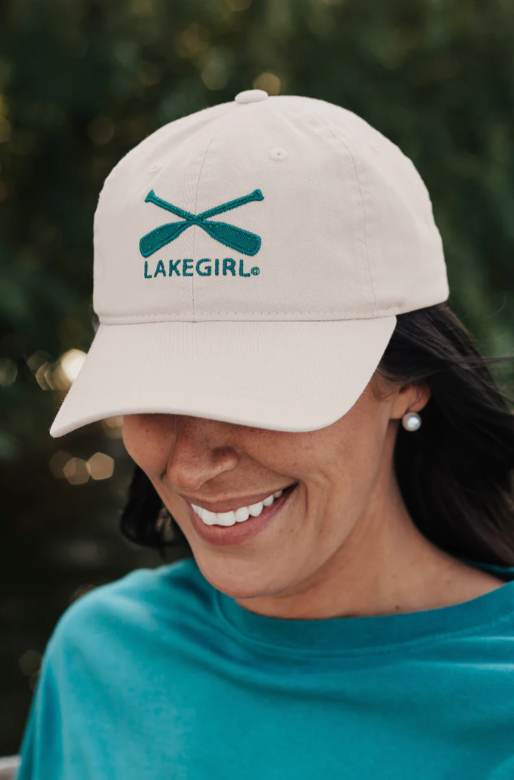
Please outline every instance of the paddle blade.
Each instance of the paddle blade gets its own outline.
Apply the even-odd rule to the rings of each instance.
[[[261,238],[257,235],[227,223],[211,221],[200,221],[196,224],[201,227],[215,239],[221,243],[243,254],[253,256],[258,252],[261,245]]]
[[[140,243],[140,251],[143,257],[148,257],[158,250],[172,241],[176,238],[188,227],[192,224],[190,221],[180,221],[163,225],[153,230],[141,238]]]

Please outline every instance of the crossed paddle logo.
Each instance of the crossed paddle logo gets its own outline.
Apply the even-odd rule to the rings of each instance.
[[[212,217],[253,201],[260,201],[265,198],[259,188],[248,195],[225,203],[196,215],[190,213],[156,196],[152,189],[146,197],[144,201],[152,203],[182,218],[182,221],[165,224],[153,230],[142,237],[139,244],[141,253],[145,259],[174,240],[184,231],[192,225],[198,225],[217,241],[243,254],[253,256],[258,252],[261,245],[261,239],[258,235],[227,223],[216,221],[207,221]]]

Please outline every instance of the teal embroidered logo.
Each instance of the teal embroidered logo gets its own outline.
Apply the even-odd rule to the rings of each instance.
[[[248,273],[244,268],[244,259],[240,258],[238,274],[236,270],[236,260],[232,258],[202,258],[196,262],[191,258],[177,259],[169,259],[166,266],[162,259],[158,260],[154,267],[148,259],[144,263],[144,279],[151,279],[161,276],[166,277],[197,276],[230,276],[249,277],[259,275],[260,269],[256,266],[250,268]]]
[[[139,246],[143,257],[148,257],[177,238],[184,230],[193,225],[198,225],[217,241],[243,254],[253,256],[259,251],[261,244],[261,238],[253,233],[225,222],[213,221],[207,221],[212,217],[243,205],[252,201],[260,201],[265,198],[259,188],[248,195],[225,203],[196,215],[190,213],[156,196],[152,189],[146,197],[144,201],[152,203],[182,218],[182,221],[165,224],[151,231],[141,238]]]

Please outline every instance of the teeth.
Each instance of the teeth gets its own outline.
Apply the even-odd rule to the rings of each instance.
[[[281,496],[284,491],[280,490],[258,503],[245,507],[241,507],[234,511],[222,513],[214,513],[192,504],[193,509],[206,525],[212,525],[231,526],[238,522],[243,522],[247,520],[249,516],[256,517],[260,515],[264,508],[270,506],[275,500]]]
[[[235,515],[236,514],[232,511],[224,513],[217,513],[217,524],[219,524],[227,526],[235,524],[236,520]]]
[[[250,511],[248,507],[239,507],[235,512],[235,518],[236,522],[243,522],[248,519],[249,515],[250,515]]]
[[[249,508],[249,512],[251,516],[256,517],[260,515],[263,510],[264,506],[263,502],[260,502],[255,504],[248,507]]]

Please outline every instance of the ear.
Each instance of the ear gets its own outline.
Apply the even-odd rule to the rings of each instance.
[[[390,419],[400,419],[408,412],[418,412],[424,408],[431,396],[431,392],[426,384],[418,385],[407,385],[400,388],[395,397],[391,410]]]

